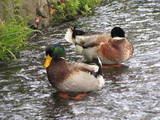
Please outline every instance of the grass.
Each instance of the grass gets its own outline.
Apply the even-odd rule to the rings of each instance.
[[[27,42],[26,40],[28,35],[34,31],[32,30],[31,29],[27,27],[27,22],[26,24],[25,20],[21,19],[9,19],[11,20],[7,20],[4,24],[0,24],[0,60],[4,61],[8,61],[14,59],[16,59],[19,53],[19,51],[21,51],[26,46]]]
[[[9,15],[12,17],[7,20],[6,20],[4,24],[1,24],[0,22],[0,60],[5,61],[9,61],[18,57],[20,51],[24,49],[27,44],[27,40],[26,40],[29,34],[33,32],[33,30],[29,28],[28,28],[26,19],[19,16],[16,16],[15,12],[14,14]],[[57,3],[55,4],[51,4],[51,7],[56,10],[55,14],[53,14],[53,20],[57,22],[58,21],[62,21],[70,19],[74,19],[78,16],[83,15],[81,16],[86,16],[92,14],[93,10],[101,1],[102,0],[52,0],[53,3]],[[15,9],[18,4],[19,7],[19,2],[23,0],[12,0],[15,2],[14,5],[14,10],[17,10]],[[3,0],[6,2],[13,1],[11,0]]]
[[[0,60],[3,61],[9,61],[13,59],[17,59],[18,55],[19,57],[19,52],[24,49],[27,44],[27,41],[28,35],[32,33],[34,31],[28,27],[27,24],[27,18],[24,18],[17,14],[16,11],[18,7],[18,6],[22,5],[19,3],[23,0],[4,0],[4,4],[5,3],[8,3],[12,1],[12,3],[9,3],[13,5],[13,8],[8,8],[7,4],[6,4],[5,8],[3,12],[4,12],[8,15],[6,19],[5,17],[5,22],[2,23],[1,21],[0,26]]]
[[[56,12],[53,16],[53,20],[56,21],[71,19],[73,19],[78,16],[80,15],[83,16],[87,16],[93,13],[93,9],[103,0],[52,0],[53,3],[58,3],[58,5],[52,4],[52,9],[53,7],[56,11]]]

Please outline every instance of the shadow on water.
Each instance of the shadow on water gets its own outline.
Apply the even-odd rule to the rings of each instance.
[[[40,35],[38,34],[34,37],[30,39],[30,48],[21,52],[21,58],[10,63],[0,63],[0,119],[9,120],[13,119],[17,120],[40,119],[38,120],[51,119],[63,120],[66,119],[82,120],[91,119],[118,120],[120,119],[133,120],[160,120],[160,73],[159,75],[160,68],[160,33],[159,35],[160,27],[160,1],[156,0],[112,0],[106,0],[103,5],[95,10],[95,15],[82,18],[53,27],[52,26],[48,28]],[[124,64],[130,67],[128,68],[112,70],[102,70],[106,80],[105,86],[102,90],[93,92],[85,99],[81,101],[65,100],[54,98],[51,96],[55,91],[49,83],[46,76],[46,72],[43,66],[45,47],[50,44],[59,43],[65,46],[67,53],[67,57],[69,61],[83,61],[83,57],[75,54],[74,46],[69,43],[65,42],[64,37],[63,39],[66,29],[71,25],[75,25],[87,31],[99,32],[110,31],[115,26],[120,26],[125,30],[128,38],[133,44],[135,49],[134,56],[128,61],[124,63]]]
[[[69,119],[69,118],[71,119],[73,115],[72,110],[72,109],[69,105],[69,101],[67,100],[52,96],[54,95],[52,94],[43,104],[45,105],[44,109],[41,111],[43,111],[42,114],[43,112],[43,117],[47,119],[47,118],[58,119],[56,120],[61,119]]]

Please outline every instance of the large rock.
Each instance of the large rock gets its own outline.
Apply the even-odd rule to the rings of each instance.
[[[49,23],[50,17],[49,19],[49,14],[48,1],[46,0],[25,0],[21,2],[23,3],[22,4],[21,8],[20,13],[22,16],[29,16],[30,20],[30,23],[36,27],[38,27],[40,29],[43,27],[47,26]],[[38,21],[36,20],[39,19]]]
[[[11,14],[12,16],[15,11],[16,8],[16,10],[21,16],[26,17],[29,19],[29,22],[31,26],[36,28],[40,29],[48,25],[49,25],[49,19],[50,21],[49,14],[49,9],[48,0],[23,0],[19,3],[20,5],[19,7],[15,7],[15,4],[12,2],[6,2],[0,1],[0,19],[3,20],[4,20],[10,17]]]

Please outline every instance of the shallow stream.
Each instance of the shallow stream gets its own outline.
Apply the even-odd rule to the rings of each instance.
[[[160,120],[160,0],[106,0],[103,5],[97,8],[94,15],[77,19],[77,20],[68,22],[55,27],[49,27],[43,34],[30,39],[30,48],[21,52],[21,59],[15,60],[8,64],[0,62],[0,119],[7,120],[68,120],[72,119],[77,120],[151,120]],[[75,54],[74,46],[64,41],[64,35],[67,28],[72,25],[76,25],[80,28],[88,31],[101,32],[110,31],[115,26],[120,26],[125,30],[128,38],[133,44],[135,49],[133,57],[128,61],[124,63],[126,65],[130,67],[128,69],[108,71],[103,70],[106,80],[105,87],[100,91],[93,92],[83,100],[79,101],[56,99],[52,95],[55,91],[51,86],[48,81],[45,70],[43,66],[44,56],[44,50],[47,45],[55,43],[59,43],[65,46],[67,53],[67,58],[71,61],[82,61],[83,57]]]

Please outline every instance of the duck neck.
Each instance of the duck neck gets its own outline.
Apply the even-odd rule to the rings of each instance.
[[[113,37],[114,40],[119,40],[126,39],[124,37]]]
[[[59,58],[53,59],[53,63],[65,63],[65,58],[61,57]]]

